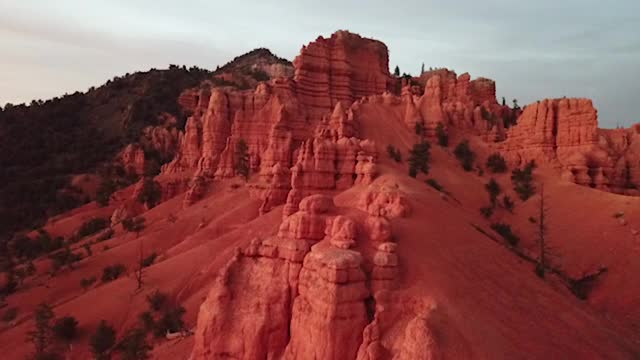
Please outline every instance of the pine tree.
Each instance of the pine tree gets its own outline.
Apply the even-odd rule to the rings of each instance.
[[[421,68],[421,73],[422,75],[425,71],[425,65],[423,61]]]
[[[236,145],[235,162],[235,171],[247,180],[249,176],[249,166],[248,147],[244,139],[240,139]]]
[[[109,351],[113,346],[115,342],[115,331],[105,320],[101,320],[101,321],[96,331],[91,337],[89,342],[91,349],[97,360],[103,360],[109,358]]]
[[[145,262],[143,247],[143,242],[141,238],[139,246],[139,253],[138,266],[135,271],[135,276],[137,284],[137,290],[140,290],[142,287],[144,282],[143,281]]]
[[[429,171],[430,151],[430,145],[427,141],[423,141],[414,145],[409,154],[409,175],[412,177],[416,177],[418,172],[422,172],[427,175]]]
[[[51,343],[53,333],[52,332],[51,321],[54,317],[54,313],[52,307],[45,303],[40,303],[36,309],[34,317],[35,323],[35,329],[27,333],[27,338],[35,347],[35,359],[44,358],[48,355],[48,348]]]
[[[396,66],[394,70],[394,76],[399,77],[400,75],[400,71],[399,66]]]
[[[448,135],[442,123],[440,122],[439,122],[436,127],[435,132],[436,130],[436,135],[438,142],[439,146],[444,147],[448,147],[448,143],[449,139],[448,140]]]

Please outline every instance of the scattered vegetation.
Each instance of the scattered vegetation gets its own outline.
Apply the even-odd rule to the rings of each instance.
[[[394,147],[393,145],[389,144],[387,147],[387,152],[390,158],[399,163],[400,162],[402,161],[402,156],[400,150]]]
[[[109,359],[109,353],[110,349],[114,346],[116,333],[113,327],[108,324],[105,320],[101,320],[98,327],[95,332],[91,336],[89,342],[91,350],[97,360],[105,360]]]
[[[525,165],[523,169],[513,169],[511,177],[515,192],[517,193],[521,200],[525,201],[529,199],[535,192],[535,187],[533,184],[533,171],[536,166],[535,162],[532,160]]]
[[[457,145],[454,151],[454,154],[461,164],[465,171],[472,171],[474,162],[476,156],[474,152],[470,149],[469,141],[465,139]]]
[[[52,254],[48,257],[52,260],[52,269],[54,273],[60,269],[66,266],[69,270],[73,270],[74,264],[82,259],[82,255],[72,252],[69,247],[70,246],[65,246],[63,249]]]
[[[146,333],[143,329],[135,328],[128,331],[115,348],[122,354],[122,360],[145,360],[149,358],[149,353],[152,348],[146,340]]]
[[[101,280],[103,282],[109,282],[115,280],[121,276],[126,270],[126,267],[122,264],[115,264],[105,267],[103,270],[103,272]]]
[[[157,290],[147,296],[147,302],[149,303],[150,311],[140,314],[139,318],[144,329],[148,331],[153,331],[155,337],[159,337],[163,336],[168,332],[175,332],[180,331],[185,327],[182,318],[186,310],[181,306],[171,303],[167,295]]]
[[[429,171],[430,151],[430,145],[427,141],[423,141],[414,145],[409,154],[409,175],[412,177],[416,177],[418,172],[422,172],[427,175]]]
[[[74,317],[70,316],[66,316],[56,320],[53,326],[53,332],[56,338],[63,341],[67,343],[71,343],[75,338],[77,334],[77,329],[78,321]]]
[[[97,279],[96,278],[95,276],[91,276],[93,277],[85,278],[81,279],[80,284],[84,291],[85,291],[95,283]]]
[[[142,260],[142,266],[144,267],[148,267],[152,265],[155,261],[157,259],[158,255],[155,251],[148,256],[146,257]]]
[[[494,223],[490,225],[492,229],[502,236],[505,241],[512,246],[516,246],[520,240],[518,236],[513,233],[510,225],[503,223]]]
[[[507,165],[505,160],[499,153],[495,153],[491,155],[490,155],[488,159],[487,158],[486,167],[493,173],[502,173],[506,172],[507,168]]]
[[[436,135],[439,146],[444,147],[448,147],[449,139],[448,135],[442,123],[440,122],[439,122],[436,127],[435,132],[436,130]]]
[[[423,137],[425,134],[425,128],[424,124],[420,122],[416,122],[414,129],[416,135]]]
[[[28,260],[34,259],[41,255],[55,251],[63,247],[64,243],[64,239],[60,236],[53,238],[44,230],[40,228],[37,232],[37,236],[33,239],[23,234],[17,234],[7,243],[5,243],[3,251],[5,257],[13,256],[15,259]]]
[[[74,236],[73,242],[77,241],[87,236],[93,235],[102,230],[110,226],[110,218],[93,218],[83,223],[80,227],[76,232]]]
[[[166,304],[168,303],[168,296],[164,293],[163,293],[156,289],[153,293],[147,295],[147,301],[151,309],[155,312],[161,311],[165,305]]]
[[[122,225],[124,230],[128,232],[135,232],[137,236],[145,227],[145,219],[142,217],[135,217],[133,218],[127,218],[122,221]]]
[[[247,181],[249,177],[249,162],[248,147],[244,139],[240,139],[236,145],[235,158],[234,164],[235,166],[235,171]]]

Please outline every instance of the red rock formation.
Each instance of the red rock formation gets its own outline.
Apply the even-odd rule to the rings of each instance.
[[[302,48],[300,55],[294,60],[295,72],[295,79],[301,103],[308,108],[310,118],[319,119],[325,113],[330,110],[339,102],[343,101],[349,104],[358,98],[369,95],[380,94],[386,90],[391,82],[388,67],[388,51],[384,44],[375,40],[363,38],[358,35],[343,31],[338,31],[327,39],[320,37],[313,42]]]
[[[507,159],[517,165],[534,159],[537,163],[550,163],[567,171],[566,178],[582,185],[590,185],[607,190],[611,182],[616,183],[616,163],[612,156],[616,153],[598,141],[597,112],[589,99],[568,99],[544,100],[527,106],[518,120],[517,125],[508,130],[507,139],[499,147],[505,154]]]
[[[370,281],[364,269],[365,257],[359,252],[351,249],[356,243],[356,239],[368,239],[366,235],[375,234],[375,242],[388,240],[391,236],[388,221],[382,219],[367,222],[376,224],[361,238],[357,230],[363,227],[353,218],[342,215],[335,216],[335,207],[331,198],[321,195],[313,195],[303,199],[299,206],[300,210],[284,219],[276,236],[261,240],[256,239],[237,255],[220,275],[200,310],[192,358],[196,360],[226,356],[241,359],[265,358],[304,359],[354,359],[361,345],[363,332],[369,321],[365,301],[370,295],[369,285],[376,290],[389,289],[397,274],[398,259],[395,253],[395,244],[387,242],[376,245],[379,251],[369,260],[373,265]]]
[[[396,184],[380,184],[374,187],[371,187],[362,193],[359,205],[361,209],[374,216],[382,216],[390,219],[398,217],[405,217],[409,215],[411,211],[410,206],[403,192],[398,187]]]
[[[291,338],[286,350],[284,359],[354,359],[361,341],[361,334],[368,321],[365,300],[370,295],[365,285],[366,276],[361,269],[362,257],[357,251],[338,248],[325,244],[319,244],[305,257],[304,264],[299,276],[299,295],[294,302],[291,323]],[[342,239],[342,235],[332,234]]]
[[[227,265],[211,290],[205,302],[201,305],[192,356],[193,360],[226,357],[244,359],[271,358],[280,358],[289,342],[289,326],[292,315],[293,300],[298,294],[298,279],[304,257],[310,251],[310,244],[323,239],[327,212],[333,209],[333,200],[319,195],[306,198],[300,203],[301,211],[283,221],[277,236],[269,238],[263,241],[256,239]],[[242,334],[242,336],[229,336],[229,334]]]
[[[118,157],[124,169],[127,174],[136,175],[140,175],[144,174],[145,168],[145,154],[143,148],[136,144],[128,144],[123,150]]]
[[[288,194],[290,190],[291,177],[289,169],[277,163],[272,168],[272,169],[267,176],[271,176],[270,184],[267,190],[263,192],[262,198],[263,202],[259,210],[261,215],[271,211],[273,207],[280,205],[285,203]]]

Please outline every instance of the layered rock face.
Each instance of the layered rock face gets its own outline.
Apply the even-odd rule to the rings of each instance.
[[[626,192],[625,188],[631,189],[637,178],[638,166],[634,132],[633,128],[619,131],[599,131],[597,127],[597,112],[590,99],[563,98],[565,99],[548,99],[527,106],[518,120],[518,124],[508,131],[506,140],[498,146],[508,160],[517,165],[533,160],[539,163],[548,163],[564,169],[566,179],[580,184],[618,192]]]
[[[301,104],[308,108],[308,113],[311,118],[320,118],[325,112],[329,111],[339,102],[344,102],[348,104],[361,97],[382,93],[390,87],[391,79],[388,69],[388,52],[386,46],[381,42],[375,40],[363,38],[358,35],[343,31],[338,31],[327,39],[320,37],[313,42],[302,48],[300,55],[294,60],[295,72],[295,79]]]
[[[498,105],[495,96],[496,89],[493,81],[485,78],[471,79],[468,73],[457,76],[455,72],[445,69],[439,69],[423,73],[416,81],[425,89],[421,97],[416,98],[414,89],[409,88],[403,89],[403,101],[405,108],[405,122],[410,126],[420,123],[424,124],[427,135],[434,136],[436,127],[440,124],[446,128],[451,126],[461,130],[472,130],[489,140],[500,140],[504,138],[504,117],[511,116],[512,108]]]
[[[222,179],[236,176],[237,147],[241,140],[246,143],[250,174],[259,174],[259,181],[251,186],[264,202],[261,211],[266,212],[290,199],[291,214],[297,210],[297,204],[304,196],[317,192],[347,189],[355,183],[370,183],[377,172],[375,144],[358,139],[358,125],[351,104],[360,97],[385,92],[391,79],[388,72],[388,56],[386,46],[380,42],[364,38],[341,30],[328,39],[321,38],[305,47],[295,61],[295,79],[278,78],[258,84],[254,90],[239,90],[228,87],[217,87],[212,83],[205,83],[198,89],[185,91],[178,101],[190,115],[183,135],[179,135],[179,145],[175,159],[163,167],[162,174],[180,174],[208,179]],[[291,178],[289,186],[284,181],[285,173],[288,168]],[[199,197],[192,194],[185,202],[186,206]],[[202,187],[189,193],[202,193]],[[193,187],[201,183],[192,181]]]
[[[362,335],[370,320],[367,302],[379,292],[391,290],[397,279],[398,258],[395,254],[396,244],[391,241],[391,229],[388,219],[372,215],[364,218],[339,215],[331,198],[323,195],[311,195],[301,200],[298,211],[284,218],[276,236],[254,240],[233,259],[218,278],[200,310],[194,348],[192,356],[194,360],[226,357],[242,359],[266,358],[303,359],[355,359],[362,344]],[[373,252],[356,250],[374,248]]]

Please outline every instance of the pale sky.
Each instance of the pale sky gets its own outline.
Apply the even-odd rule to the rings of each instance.
[[[320,35],[327,36],[339,29],[345,29],[386,42],[390,52],[390,69],[399,65],[402,72],[418,73],[423,62],[426,67],[447,67],[460,73],[469,72],[473,78],[483,76],[496,80],[498,97],[517,98],[522,105],[547,97],[591,97],[599,110],[600,124],[604,127],[627,126],[640,120],[640,113],[635,107],[640,100],[640,0],[538,0],[534,1],[472,0],[445,1],[427,0],[392,1],[384,0],[279,0],[180,1],[154,0],[0,0],[0,104],[28,102],[33,99],[45,99],[103,84],[107,79],[130,72],[166,67],[170,64],[191,65],[212,69],[254,48],[267,47],[280,56],[292,60],[303,45]]]

